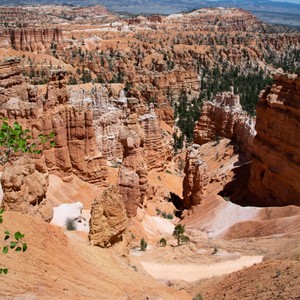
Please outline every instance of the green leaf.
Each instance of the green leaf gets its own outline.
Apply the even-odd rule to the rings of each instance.
[[[19,231],[15,233],[14,236],[16,240],[20,240],[20,239],[24,238],[25,235],[20,233]]]
[[[51,141],[50,144],[51,147],[55,147],[56,143],[53,141]]]
[[[22,131],[22,128],[20,124],[16,122],[13,124],[13,128],[16,130]]]
[[[10,235],[10,233],[7,229],[4,233],[8,235]]]
[[[0,214],[1,214],[5,211],[4,210],[2,207],[0,210]]]
[[[8,250],[8,246],[7,246],[3,247],[2,253],[3,252],[5,255],[7,253],[9,249]]]
[[[15,251],[18,252],[22,250],[22,248],[20,246],[16,248]]]
[[[52,132],[49,134],[49,138],[54,138],[56,134],[54,133],[56,132]]]
[[[17,242],[11,242],[10,247],[12,249],[14,249],[17,244]]]
[[[4,274],[7,274],[8,273],[8,269],[6,268],[3,269]]]
[[[2,125],[2,129],[6,130],[10,127],[9,126],[7,122],[3,122]]]
[[[22,131],[20,130],[16,130],[16,129],[12,131],[11,134],[12,135],[16,137],[19,137],[21,135]]]
[[[0,268],[0,274],[2,274],[3,270],[4,269]]]
[[[40,150],[33,150],[32,152],[35,154],[41,154],[43,152]]]
[[[23,251],[24,253],[27,249],[28,248],[26,243],[23,243]]]

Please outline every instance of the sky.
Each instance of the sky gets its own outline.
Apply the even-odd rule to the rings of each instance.
[[[273,2],[286,2],[300,4],[300,0],[270,0]]]

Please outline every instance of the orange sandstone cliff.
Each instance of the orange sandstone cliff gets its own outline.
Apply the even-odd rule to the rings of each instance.
[[[256,128],[257,134],[254,140],[254,144],[252,156],[253,157],[249,187],[254,197],[253,201],[260,205],[266,206],[270,205],[274,206],[291,204],[298,205],[300,204],[300,144],[300,79],[299,75],[276,74],[274,80],[272,87],[269,87],[262,93],[260,101],[257,106],[257,119]]]

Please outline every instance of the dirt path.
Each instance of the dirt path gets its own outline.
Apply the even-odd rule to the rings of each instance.
[[[188,282],[195,281],[201,279],[210,278],[215,276],[219,276],[224,274],[228,274],[239,270],[245,267],[249,267],[256,263],[261,263],[263,256],[242,256],[236,260],[216,263],[208,264],[161,264],[149,262],[141,262],[141,264],[146,271],[153,277],[158,280],[166,281],[169,280],[184,280]]]

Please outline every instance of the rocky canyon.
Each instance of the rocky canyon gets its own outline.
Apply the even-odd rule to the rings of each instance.
[[[299,178],[300,108],[299,50],[300,34],[296,28],[266,24],[248,12],[237,8],[204,8],[173,15],[135,16],[114,13],[99,5],[86,7],[62,5],[0,7],[0,146],[5,147],[5,126],[17,124],[29,130],[21,145],[34,145],[38,151],[33,153],[9,152],[10,160],[1,167],[1,197],[4,210],[0,229],[24,232],[28,250],[21,254],[12,247],[2,261],[9,271],[0,283],[0,296],[6,299],[139,299],[295,299],[299,296],[300,202]],[[35,143],[51,134],[54,143]],[[183,226],[183,233],[177,233],[178,224]],[[4,236],[4,245],[10,239]]]

